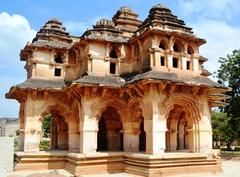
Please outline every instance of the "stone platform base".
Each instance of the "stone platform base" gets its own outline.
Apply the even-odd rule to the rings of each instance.
[[[153,176],[155,177],[177,175],[177,174],[210,173],[217,173],[222,172],[221,161],[220,157],[210,157],[205,154],[191,153],[167,153],[160,155],[151,155],[140,153],[111,152],[105,153],[82,154],[76,153],[70,153],[66,151],[51,151],[47,152],[30,153],[16,152],[17,162],[15,166],[15,170],[19,171],[24,170],[33,170],[60,169],[64,169],[68,171],[72,174],[77,176],[89,174],[119,173],[124,172],[142,176]]]

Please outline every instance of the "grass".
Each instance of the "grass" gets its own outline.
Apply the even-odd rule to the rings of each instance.
[[[220,154],[224,156],[240,156],[240,151],[221,151]]]

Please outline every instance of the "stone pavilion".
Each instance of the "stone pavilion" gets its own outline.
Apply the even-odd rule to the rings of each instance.
[[[20,120],[20,151],[16,153],[17,159],[15,170],[52,169],[65,169],[75,175],[102,173],[124,172],[146,176],[160,176],[184,173],[205,172],[221,172],[221,160],[212,150],[211,108],[224,105],[225,95],[227,88],[209,79],[209,73],[202,65],[208,60],[199,53],[199,47],[207,41],[197,37],[189,27],[166,7],[160,4],[152,7],[147,18],[143,21],[138,19],[138,14],[128,7],[121,7],[111,19],[100,19],[91,29],[87,29],[82,36],[73,36],[68,33],[60,21],[54,18],[49,20],[38,32],[32,42],[27,44],[20,52],[20,60],[26,62],[27,80],[20,84],[13,86],[5,96],[10,99],[16,99],[20,104],[19,116]],[[42,135],[42,123],[47,115],[51,115],[51,151],[40,151],[39,146]]]

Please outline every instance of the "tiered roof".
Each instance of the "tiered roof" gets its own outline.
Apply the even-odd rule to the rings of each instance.
[[[122,6],[113,17],[113,21],[118,29],[122,30],[120,31],[134,32],[136,31],[141,23],[141,22],[138,18],[138,14],[133,11],[133,10],[126,6]]]
[[[175,31],[179,31],[184,33],[188,33],[192,34],[192,28],[186,26],[183,20],[178,19],[178,17],[172,14],[171,10],[165,6],[161,4],[159,4],[154,6],[150,9],[148,17],[144,21],[139,27],[139,31],[140,31],[145,28],[151,28],[156,26],[157,27],[166,30]]]
[[[204,43],[204,40],[197,38],[193,35],[192,28],[186,26],[183,20],[178,19],[178,17],[172,14],[171,10],[163,5],[159,4],[150,9],[148,17],[142,23],[138,19],[138,15],[130,8],[125,6],[119,9],[112,19],[113,20],[103,19],[97,21],[93,28],[88,30],[82,35],[81,39],[86,40],[94,40],[107,41],[119,43],[126,43],[130,40],[138,37],[137,33],[145,34],[145,31],[151,31],[152,29],[165,32],[166,33],[178,33],[184,36],[186,36],[194,40]],[[168,82],[170,81],[174,83],[182,83],[186,85],[211,86],[214,87],[224,87],[206,78],[210,74],[204,69],[200,76],[179,76],[173,73],[170,73],[158,71],[147,71],[136,73],[132,73],[127,76],[108,76],[104,77],[100,76],[94,76],[89,73],[85,73],[85,75],[80,77],[74,81],[67,81],[59,80],[53,81],[41,81],[38,79],[29,79],[22,84],[15,86],[21,88],[55,88],[57,89],[66,87],[70,84],[88,84],[115,87],[123,87],[129,84],[143,80],[159,80]],[[37,34],[32,43],[27,45],[20,55],[23,56],[24,52],[28,52],[29,47],[38,47],[53,48],[70,49],[73,43],[71,37],[60,21],[54,18],[49,20],[40,30]],[[122,33],[127,32],[134,35],[127,36]],[[205,57],[199,57],[202,62],[206,61]]]
[[[31,48],[35,47],[44,48],[66,49],[70,49],[71,48],[73,43],[71,37],[70,37],[68,32],[66,32],[66,28],[62,26],[62,22],[55,18],[53,18],[48,21],[45,24],[37,33],[35,38],[33,39],[32,43],[28,43],[22,51],[21,49],[20,57],[22,58],[20,59],[25,61],[29,51],[31,51]]]

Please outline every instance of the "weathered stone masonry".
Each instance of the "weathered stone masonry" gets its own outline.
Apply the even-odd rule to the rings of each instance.
[[[191,154],[206,154],[206,158],[215,159],[212,152],[211,107],[223,105],[223,101],[226,97],[222,94],[228,89],[209,79],[209,72],[203,68],[203,63],[208,60],[199,54],[199,49],[206,41],[194,35],[191,28],[186,26],[184,22],[172,14],[171,10],[161,4],[151,7],[148,17],[142,22],[138,19],[138,15],[128,7],[123,7],[113,16],[112,20],[102,19],[80,37],[71,36],[57,19],[50,19],[40,30],[32,42],[27,44],[20,54],[21,60],[26,62],[27,80],[19,85],[13,86],[6,95],[7,98],[16,99],[20,104],[20,150],[25,153],[29,152],[39,153],[39,145],[42,132],[41,126],[45,116],[49,114],[53,117],[51,123],[51,150],[65,150],[70,154],[89,154],[109,152],[124,152],[125,156],[132,153],[153,155],[157,158],[163,157],[169,152],[179,152]],[[114,166],[114,169],[123,170],[137,174],[136,169],[148,170],[145,175],[158,175],[162,173],[161,169],[151,171],[151,166],[145,167],[139,162],[132,162],[124,161],[125,165]],[[73,161],[64,167],[75,174],[83,174],[81,165],[73,165]],[[211,161],[212,169],[216,171],[218,163]],[[188,169],[194,171],[193,166]]]

